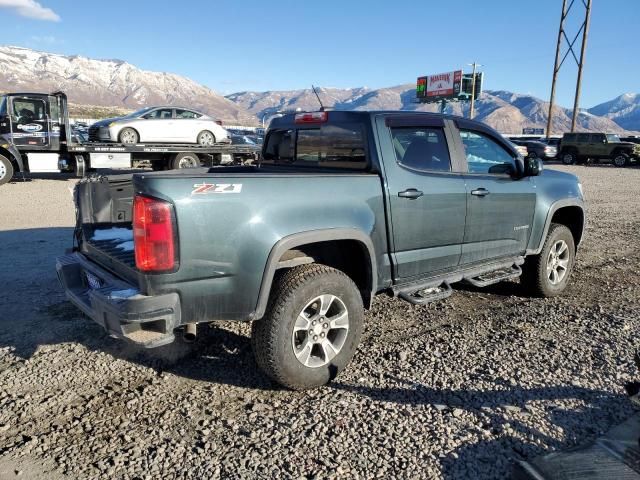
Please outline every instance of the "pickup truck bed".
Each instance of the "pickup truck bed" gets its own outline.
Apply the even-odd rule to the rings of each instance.
[[[262,369],[279,383],[295,389],[326,384],[348,363],[356,348],[364,319],[363,313],[377,293],[386,292],[416,305],[442,299],[452,293],[451,283],[466,281],[480,287],[522,275],[523,286],[536,295],[558,296],[567,285],[585,224],[581,187],[575,176],[543,169],[540,160],[524,160],[498,133],[479,123],[455,117],[401,112],[308,112],[273,120],[266,137],[260,165],[204,168],[85,179],[77,184],[75,194],[78,216],[75,251],[60,258],[56,269],[70,299],[110,333],[150,348],[173,340],[175,331],[182,329],[193,339],[197,324],[219,320],[252,321],[255,356]]]

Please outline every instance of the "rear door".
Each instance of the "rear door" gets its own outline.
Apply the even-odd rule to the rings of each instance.
[[[593,133],[589,135],[589,154],[595,158],[603,158],[608,157],[609,149],[606,138],[605,134],[601,133]]]
[[[174,131],[178,134],[176,140],[187,143],[195,143],[199,132],[206,129],[202,126],[203,122],[199,118],[201,115],[193,111],[182,109],[175,109]]]
[[[501,138],[471,122],[459,121],[460,130],[460,139],[464,149],[468,172],[465,176],[466,190],[466,222],[460,264],[465,265],[501,257],[524,255],[530,234],[536,199],[535,182],[534,177],[520,178],[516,154]]]
[[[11,135],[13,143],[17,146],[27,146],[32,149],[37,149],[48,150],[50,142],[50,131],[49,112],[47,106],[46,97],[32,96],[10,96],[9,113],[11,128]]]
[[[390,214],[390,226],[395,279],[401,281],[428,276],[457,267],[460,259],[465,224],[466,196],[464,178],[457,160],[458,156],[451,153],[451,133],[449,123],[440,117],[408,114],[407,115],[377,116],[376,121],[387,185],[387,195]]]

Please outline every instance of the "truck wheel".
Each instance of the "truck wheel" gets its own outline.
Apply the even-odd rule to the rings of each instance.
[[[571,165],[576,163],[577,159],[577,157],[574,152],[570,151],[564,151],[561,156],[562,163],[566,165]]]
[[[0,185],[7,183],[12,179],[14,171],[13,165],[9,159],[1,155],[0,156]]]
[[[139,143],[139,136],[137,132],[132,128],[127,127],[120,131],[118,138],[120,143],[124,144],[131,145]]]
[[[627,166],[629,162],[629,156],[623,153],[616,153],[612,159],[612,163],[617,167],[623,167]]]
[[[252,324],[252,344],[257,364],[266,374],[281,385],[296,390],[321,386],[332,380],[349,363],[355,352],[362,332],[364,311],[361,295],[354,282],[344,272],[321,264],[310,264],[293,268],[284,273],[274,285],[265,317]]]
[[[197,143],[202,146],[210,146],[215,144],[216,140],[214,134],[209,131],[205,130],[205,131],[200,132],[197,137]]]
[[[523,266],[523,273],[521,277],[521,283],[532,295],[542,297],[551,297],[559,295],[563,292],[568,284],[575,260],[575,243],[571,231],[564,225],[552,223],[550,227],[544,244],[540,254],[527,257]]]
[[[183,152],[176,155],[173,159],[171,163],[171,168],[173,169],[196,168],[201,166],[200,159],[197,154],[190,152]]]

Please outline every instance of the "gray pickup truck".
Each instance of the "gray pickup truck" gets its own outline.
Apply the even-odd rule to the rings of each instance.
[[[425,113],[320,111],[287,115],[271,122],[258,165],[219,167],[83,179],[76,187],[77,225],[73,252],[57,258],[57,272],[70,300],[111,334],[148,348],[172,342],[179,331],[187,340],[195,337],[197,324],[221,320],[252,321],[252,343],[257,363],[270,378],[292,389],[308,388],[328,383],[347,365],[357,349],[365,314],[375,294],[387,293],[416,305],[445,298],[452,293],[451,284],[463,281],[480,287],[519,277],[524,290],[533,295],[554,296],[566,290],[585,223],[582,188],[575,175],[543,169],[539,159],[523,160],[506,140],[484,124],[457,117]]]

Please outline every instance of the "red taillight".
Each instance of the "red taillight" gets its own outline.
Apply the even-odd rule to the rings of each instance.
[[[170,203],[157,199],[137,195],[134,199],[133,214],[133,228],[136,265],[139,270],[157,272],[175,270],[176,264],[175,233],[173,219],[173,209]]]
[[[296,114],[294,121],[296,124],[309,123],[322,123],[328,121],[328,112],[323,111],[321,112],[311,112]]]

